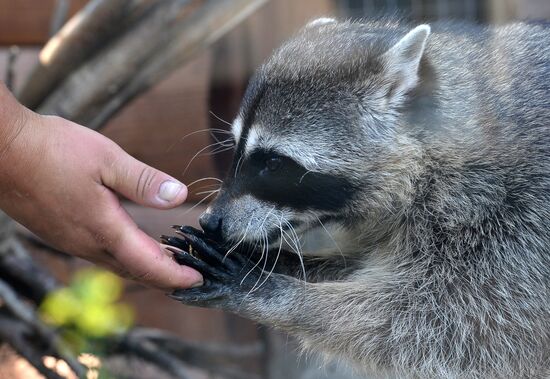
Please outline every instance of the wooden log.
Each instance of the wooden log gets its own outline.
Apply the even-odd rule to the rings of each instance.
[[[207,0],[188,21],[179,28],[177,40],[162,53],[155,57],[146,68],[136,75],[128,85],[87,122],[88,126],[95,129],[100,127],[125,104],[160,80],[175,69],[189,60],[198,52],[214,43],[260,7],[268,0]]]
[[[178,1],[164,1],[155,14],[145,19],[106,50],[76,71],[53,93],[39,109],[39,113],[60,115],[95,129],[99,128],[121,108],[137,95],[149,88],[192,57],[203,48],[210,45],[267,0],[206,0]]]
[[[82,113],[89,112],[94,108],[94,104],[106,101],[116,93],[121,86],[129,80],[157,50],[168,44],[173,36],[173,26],[192,9],[190,2],[185,0],[165,0],[154,5],[153,9],[134,25],[122,31],[118,39],[106,47],[67,78],[46,100],[37,110],[42,114],[55,114],[82,123]]]
[[[48,42],[41,52],[39,62],[17,95],[20,101],[29,108],[35,109],[55,87],[59,82],[88,58],[101,46],[105,45],[110,38],[114,36],[128,16],[152,1],[140,0],[93,0],[65,24]]]

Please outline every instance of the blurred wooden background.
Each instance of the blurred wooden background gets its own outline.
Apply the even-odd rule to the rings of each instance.
[[[208,50],[203,52],[146,93],[135,100],[113,119],[102,131],[135,157],[170,174],[186,183],[209,176],[221,177],[231,158],[230,152],[214,156],[203,155],[194,160],[186,172],[185,167],[199,150],[214,141],[208,132],[187,135],[193,132],[213,128],[228,129],[227,125],[212,114],[230,123],[236,113],[248,79],[253,71],[280,43],[308,21],[318,16],[366,16],[369,9],[384,3],[364,0],[272,0]],[[187,339],[215,341],[254,341],[266,335],[251,322],[215,311],[187,308],[168,299],[161,293],[130,284],[127,299],[136,307],[139,324],[170,330]],[[20,50],[15,67],[15,88],[20,86],[38,58],[40,47],[47,41],[55,0],[0,0],[0,80],[4,79],[9,46],[18,45]],[[549,0],[487,0],[478,2],[475,15],[484,21],[503,22],[511,19],[536,18],[549,18],[550,12]],[[168,226],[175,223],[194,224],[203,208],[199,207],[189,213],[189,205],[172,211],[151,211],[128,203],[127,208],[141,227],[154,237],[170,232]],[[71,270],[85,263],[70,264],[44,253],[37,253],[36,258],[53,268],[61,278],[69,278]],[[248,362],[249,369],[265,377],[270,369],[262,362]],[[200,185],[191,186],[189,204],[200,201]],[[70,13],[74,14],[87,0],[70,0]],[[291,366],[279,370],[284,377],[295,378]],[[428,12],[437,1],[419,1]],[[415,2],[394,0],[386,3],[396,5]],[[446,1],[459,6],[462,0]],[[279,339],[277,343],[284,346],[287,342]]]

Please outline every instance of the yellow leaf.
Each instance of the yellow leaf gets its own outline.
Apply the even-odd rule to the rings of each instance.
[[[59,326],[67,324],[73,321],[78,317],[82,308],[82,304],[72,291],[66,288],[63,288],[52,292],[46,297],[40,307],[41,313],[46,320],[54,324]]]
[[[115,302],[120,296],[122,292],[123,286],[122,280],[114,274],[107,271],[101,270],[90,269],[78,272],[71,286],[81,299],[87,303],[94,303],[107,304]]]

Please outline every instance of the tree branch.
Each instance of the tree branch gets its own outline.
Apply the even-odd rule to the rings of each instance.
[[[205,357],[214,356],[218,359],[233,359],[237,360],[247,358],[256,357],[263,353],[264,349],[260,343],[256,343],[248,345],[235,345],[191,342],[183,340],[170,333],[158,329],[142,328],[135,328],[128,332],[128,336],[137,340],[150,340],[172,352],[177,355],[186,356],[190,354],[195,354]]]
[[[126,354],[130,353],[131,354],[136,355],[148,361],[153,363],[164,371],[176,376],[178,378],[184,379],[188,378],[188,370],[177,357],[173,356],[170,352],[165,351],[155,344],[150,341],[133,338],[131,335],[125,335],[119,346]]]
[[[25,247],[15,238],[11,238],[0,251],[0,277],[7,282],[13,287],[18,289],[19,294],[29,298],[36,304],[40,304],[49,292],[59,287],[58,281],[45,270],[36,264],[34,260],[25,252]]]
[[[33,308],[19,298],[15,291],[4,281],[0,279],[0,296],[6,309],[18,320],[26,324],[29,329],[25,329],[24,335],[28,336],[32,336],[35,341],[41,341],[40,345],[45,346],[47,350],[52,352],[52,355],[64,360],[79,378],[84,378],[86,374],[86,370],[70,352],[68,348],[64,345],[55,332],[41,321]]]
[[[181,0],[166,0],[156,3],[152,10],[144,17],[121,34],[112,44],[107,46],[95,56],[74,72],[52,93],[38,109],[39,114],[55,114],[83,124],[83,114],[95,111],[94,105],[108,100],[143,65],[146,60],[155,54],[157,50],[169,44],[173,37],[174,26],[192,10],[197,1]]]
[[[97,49],[107,44],[109,40],[120,30],[121,26],[128,18],[129,13],[134,12],[140,7],[151,2],[151,0],[92,0],[78,13],[65,24],[55,36],[51,38],[40,53],[40,60],[17,95],[20,102],[32,109],[36,109],[57,85],[83,62],[95,53]]]
[[[45,101],[37,110],[44,114],[56,114],[96,129],[102,126],[118,110],[136,96],[159,81],[203,48],[210,45],[267,0],[165,0],[155,6],[149,15],[127,31],[112,44],[69,76]]]
[[[243,346],[207,343],[196,343],[185,341],[169,333],[157,329],[135,328],[111,343],[114,348],[113,353],[118,354],[133,354],[152,362],[161,367],[167,367],[167,359],[173,367],[179,367],[183,364],[210,372],[231,379],[258,379],[257,375],[244,372],[238,368],[243,359],[256,358],[264,352],[263,344],[258,343]],[[164,354],[159,361],[153,353],[160,352]],[[175,370],[169,369],[170,373],[175,374]]]
[[[43,351],[40,351],[35,341],[32,341],[33,330],[24,322],[6,314],[0,313],[0,339],[7,343],[18,353],[23,357],[45,377],[48,379],[65,379],[45,366],[42,360],[44,355]]]
[[[151,59],[143,69],[132,77],[130,82],[97,111],[82,120],[89,128],[97,129],[104,125],[111,117],[127,103],[162,79],[186,62],[203,49],[211,45],[268,1],[266,0],[204,0],[203,4],[187,22],[181,24],[177,31],[177,35],[173,42],[165,50],[161,51]]]

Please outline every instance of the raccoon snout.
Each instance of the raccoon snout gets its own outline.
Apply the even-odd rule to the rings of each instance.
[[[222,225],[223,219],[221,215],[216,213],[210,212],[206,212],[201,215],[199,219],[199,223],[201,227],[207,235],[213,239],[218,241],[222,239]]]

